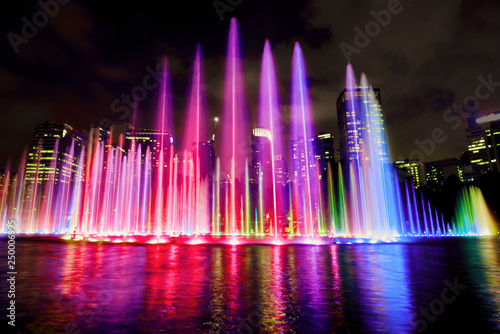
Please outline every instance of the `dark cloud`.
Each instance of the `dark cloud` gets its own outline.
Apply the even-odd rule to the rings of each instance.
[[[355,71],[365,71],[372,86],[381,88],[384,112],[393,156],[406,156],[416,147],[413,141],[431,136],[434,127],[441,127],[450,139],[440,145],[429,159],[437,159],[460,155],[465,148],[465,134],[462,129],[454,130],[443,120],[442,113],[456,103],[462,103],[467,96],[473,95],[480,75],[486,76],[491,73],[500,81],[500,65],[496,60],[500,55],[500,49],[496,41],[499,37],[498,22],[500,3],[492,1],[486,3],[469,1],[400,1],[401,12],[391,17],[390,23],[357,54],[351,55]],[[371,13],[387,9],[389,1],[372,1],[368,2],[312,0],[304,14],[312,27],[330,28],[332,36],[328,47],[322,49],[309,64],[312,75],[320,75],[329,79],[325,86],[338,87],[344,78],[340,74],[345,67],[346,61],[340,48],[340,43],[345,42],[354,45],[355,26],[364,31],[366,24],[374,19]],[[496,91],[488,100],[480,102],[479,113],[489,112],[500,109],[500,92]],[[332,106],[337,92],[333,89],[329,99]],[[321,115],[329,112],[316,108],[316,113]],[[320,103],[318,108],[325,109],[325,103]]]
[[[269,39],[273,49],[279,80],[281,99],[284,109],[289,103],[289,85],[291,61],[295,40],[301,43],[307,64],[317,130],[337,133],[336,100],[344,85],[346,60],[339,45],[343,42],[354,45],[355,27],[364,30],[367,23],[375,19],[370,11],[386,10],[390,0],[355,1],[314,0],[307,2],[273,1],[243,1],[230,12],[225,13],[222,23],[211,1],[163,3],[147,0],[132,3],[113,1],[72,1],[60,7],[59,13],[27,43],[19,46],[20,52],[16,54],[6,37],[9,32],[20,34],[23,16],[29,19],[40,9],[36,1],[25,0],[0,4],[0,34],[5,37],[0,45],[0,103],[3,121],[0,130],[0,165],[4,165],[9,155],[18,160],[22,148],[30,142],[35,122],[47,120],[66,122],[82,130],[106,117],[117,119],[111,108],[112,101],[141,84],[148,66],[154,68],[166,54],[172,72],[175,120],[180,128],[186,103],[190,70],[196,44],[201,42],[204,52],[209,112],[211,118],[220,112],[227,34],[230,15],[236,16],[240,23],[242,47],[244,51],[249,112],[256,118],[260,61],[265,39]],[[439,145],[429,160],[458,156],[465,147],[465,134],[462,128],[454,131],[442,118],[443,111],[474,93],[480,76],[486,77],[491,73],[496,81],[500,81],[500,49],[498,45],[500,22],[500,1],[400,1],[401,13],[392,16],[389,24],[351,59],[358,77],[365,71],[371,84],[381,89],[384,113],[393,157],[406,156],[415,148],[415,140],[429,137],[434,127],[441,127],[450,139]],[[149,92],[146,100],[139,105],[138,123],[146,125],[154,118],[156,92]],[[487,101],[480,101],[479,113],[500,110],[500,92],[495,91]]]

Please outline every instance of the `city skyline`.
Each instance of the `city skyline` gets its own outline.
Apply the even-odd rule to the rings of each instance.
[[[500,101],[497,89],[497,70],[493,61],[496,52],[485,47],[494,41],[492,16],[498,9],[495,4],[433,4],[433,13],[425,12],[426,3],[400,2],[399,11],[390,18],[390,23],[363,48],[355,43],[357,27],[363,32],[366,24],[375,20],[373,12],[378,13],[387,9],[387,3],[363,4],[354,10],[351,4],[329,5],[316,0],[307,4],[261,3],[242,3],[220,14],[211,2],[197,6],[172,5],[171,11],[160,14],[147,1],[137,10],[120,3],[120,10],[126,14],[121,22],[104,8],[92,3],[82,4],[76,1],[60,5],[58,13],[48,21],[28,43],[20,43],[17,54],[7,37],[1,47],[5,57],[1,101],[9,126],[3,126],[0,137],[3,143],[0,153],[0,165],[5,167],[8,157],[16,165],[23,148],[29,144],[35,124],[47,120],[69,123],[79,131],[89,128],[91,123],[107,118],[111,120],[132,120],[130,101],[122,98],[138,86],[155,86],[155,68],[164,54],[168,57],[172,68],[176,125],[180,126],[187,99],[188,71],[196,43],[200,41],[206,60],[206,72],[210,114],[213,118],[221,113],[222,65],[224,39],[230,16],[240,19],[247,68],[246,75],[249,110],[255,112],[259,55],[267,36],[276,56],[280,91],[284,94],[282,101],[287,101],[288,76],[293,42],[298,39],[303,47],[309,74],[313,111],[318,130],[331,133],[338,139],[335,100],[342,89],[343,69],[349,59],[357,69],[366,72],[370,81],[383,92],[389,148],[393,162],[419,148],[415,142],[430,138],[435,128],[442,128],[448,138],[424,159],[430,161],[460,156],[467,142],[462,133],[467,124],[446,111],[478,92],[479,115],[500,110]],[[41,8],[35,3],[21,2],[4,10],[18,15],[19,21],[12,18],[4,35],[12,33],[22,37],[23,16],[29,21]],[[148,96],[138,105],[142,115],[136,120],[148,128],[156,95],[154,90],[146,90]],[[412,46],[398,32],[405,20],[413,22],[419,14],[427,19],[402,30],[410,36],[419,36]],[[60,53],[60,57],[52,60],[40,46],[45,42]],[[359,51],[345,57],[345,44],[351,45]],[[132,24],[147,17],[151,23],[140,26]],[[334,23],[325,23],[325,13],[331,13]],[[444,56],[445,51],[458,55],[450,59]],[[125,34],[127,23],[135,34]],[[135,44],[142,45],[142,52],[130,47]],[[258,20],[264,29],[254,29]],[[422,46],[423,52],[413,52],[417,46]],[[475,18],[467,18],[470,12],[476,13]],[[70,19],[78,14],[77,23]],[[106,31],[101,37],[96,31]],[[398,48],[388,45],[391,40]],[[459,33],[468,27],[467,34]],[[466,67],[461,59],[468,59]],[[114,27],[107,30],[103,26]]]
[[[425,161],[421,156],[405,157],[393,161],[387,160],[386,153],[380,156],[381,161],[389,162],[399,169],[404,169],[406,174],[399,174],[403,177],[411,177],[415,188],[425,185],[428,180],[442,183],[449,175],[454,174],[463,182],[473,182],[479,180],[480,176],[488,171],[499,172],[500,156],[500,112],[495,112],[478,118],[474,117],[468,118],[468,127],[464,132],[467,142],[460,156],[430,161]],[[73,129],[70,124],[46,121],[36,125],[32,142],[30,148],[26,151],[28,166],[10,166],[10,171],[16,172],[18,167],[27,168],[25,172],[29,178],[30,173],[36,173],[35,162],[37,156],[49,156],[53,154],[56,138],[64,138],[63,131],[71,133],[73,137],[78,138],[76,146],[79,153],[83,145],[90,156],[95,149],[95,145],[100,142],[120,148],[126,156],[132,145],[142,145],[144,151],[148,146],[153,152],[159,148],[159,140],[154,140],[162,131],[154,129],[138,128],[127,122],[112,123],[109,128],[104,128],[98,124],[93,124],[88,132],[88,137]],[[328,160],[331,164],[352,161],[354,156],[342,157],[342,147],[354,147],[353,143],[348,144],[346,140],[342,141],[342,137],[334,138],[332,134],[321,131],[308,139],[313,142],[314,152],[310,152],[312,159],[313,155],[320,165],[320,170],[325,174]],[[254,140],[259,138],[271,140],[271,133],[265,127],[256,127],[252,129],[251,142],[252,151],[249,157],[249,165],[252,171],[250,178],[258,172],[258,164],[254,164]],[[292,139],[290,147],[285,146],[284,156],[275,157],[275,160],[283,160],[286,166],[294,161],[295,152],[299,139]],[[214,132],[198,144],[213,149],[208,167],[213,170],[215,163],[215,154],[217,145]],[[44,144],[45,154],[36,153],[41,149],[37,145],[37,141],[44,136],[52,136],[54,127],[59,128],[56,135],[51,140],[48,146]],[[71,143],[67,138],[61,141],[57,159],[60,163],[63,159],[58,156],[67,155],[68,148]],[[177,146],[181,140],[174,140],[175,135],[165,132],[169,138],[166,142],[177,143],[173,146],[175,154],[183,155],[182,148]],[[357,136],[361,137],[366,128],[363,121],[358,121],[362,125]],[[380,107],[380,89],[374,88],[375,95]],[[152,165],[157,167],[156,155],[152,154]],[[355,155],[359,155],[363,150],[350,148]],[[344,102],[338,102],[337,107],[348,113],[343,106]],[[339,95],[338,100],[345,97],[346,89]],[[380,110],[383,123],[383,115],[382,108],[375,106],[374,109]],[[344,133],[348,134],[348,130],[339,131],[340,137]],[[328,144],[322,146],[321,142],[326,140]],[[165,152],[169,152],[170,148],[164,147]],[[287,177],[288,182],[294,178]],[[333,152],[328,148],[333,147]],[[220,122],[219,116],[216,122]],[[47,129],[44,135],[43,129]]]
[[[167,56],[162,57],[158,68],[143,78],[142,86],[135,86],[122,100],[112,102],[114,111],[127,111],[118,103],[127,103],[132,110],[132,121],[125,117],[118,122],[105,118],[81,134],[65,123],[46,122],[36,125],[35,137],[19,168],[21,172],[10,190],[10,201],[4,208],[7,215],[23,215],[27,231],[77,231],[84,234],[108,231],[130,231],[174,235],[180,231],[192,235],[210,231],[215,235],[274,235],[276,243],[282,232],[310,236],[340,233],[344,235],[421,235],[422,231],[428,235],[447,233],[474,233],[483,229],[471,220],[454,221],[461,213],[447,204],[441,217],[420,190],[421,204],[417,200],[415,190],[430,180],[432,190],[443,190],[448,167],[456,168],[459,182],[472,189],[491,176],[481,176],[489,171],[498,172],[498,138],[497,113],[471,117],[477,106],[466,106],[472,113],[444,112],[445,120],[458,128],[463,118],[467,118],[469,147],[461,149],[460,160],[454,158],[438,161],[429,167],[424,160],[449,138],[441,127],[433,128],[430,138],[414,141],[418,148],[405,157],[398,156],[396,166],[391,164],[388,138],[380,88],[372,85],[364,72],[358,77],[349,61],[345,71],[345,87],[336,98],[337,130],[324,132],[313,115],[313,85],[303,50],[299,42],[294,43],[290,75],[290,90],[283,95],[270,41],[266,39],[262,54],[257,115],[251,105],[255,98],[247,91],[245,80],[252,71],[247,66],[239,22],[234,16],[230,22],[225,61],[222,113],[213,116],[207,97],[210,93],[211,78],[204,76],[207,60],[199,43],[195,48],[196,52],[189,75],[190,87],[186,112],[181,113],[175,108],[176,87],[173,75],[175,68]],[[157,97],[149,127],[139,120],[149,113],[139,106],[149,92]],[[474,199],[478,199],[477,208],[483,210],[481,195],[472,190],[462,194],[462,207]],[[483,90],[491,90],[495,83],[484,82],[477,87],[475,100],[484,99]],[[129,206],[125,212],[118,213],[116,205]],[[386,15],[396,10],[392,7],[379,13]],[[333,148],[337,131],[339,151]],[[16,168],[7,166],[6,175]],[[287,177],[285,166],[292,166]],[[88,135],[88,150],[83,151]],[[52,222],[51,214],[59,217]],[[490,124],[488,130],[481,124]]]

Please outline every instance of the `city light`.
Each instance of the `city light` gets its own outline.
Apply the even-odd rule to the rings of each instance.
[[[194,60],[184,132],[174,135],[173,109],[168,102],[173,96],[167,61],[163,62],[155,129],[139,129],[130,123],[114,124],[111,131],[93,126],[89,140],[68,125],[47,122],[37,125],[35,144],[21,163],[24,171],[13,184],[9,170],[2,178],[3,186],[0,194],[1,216],[19,221],[19,232],[48,235],[62,234],[66,240],[160,243],[228,243],[234,245],[250,241],[278,245],[288,243],[324,244],[337,242],[350,244],[389,242],[417,236],[426,238],[465,235],[488,235],[496,232],[493,218],[479,189],[471,187],[463,190],[458,199],[454,216],[446,216],[416,189],[423,185],[425,174],[421,161],[398,160],[396,167],[412,175],[412,179],[400,186],[394,166],[390,164],[379,88],[371,86],[363,73],[358,81],[351,64],[347,66],[345,86],[337,102],[340,137],[340,162],[336,165],[332,134],[316,133],[306,64],[300,43],[295,43],[292,60],[289,126],[284,125],[277,75],[270,43],[266,41],[262,55],[257,116],[258,127],[253,127],[247,104],[237,21],[232,18],[228,40],[222,109],[221,138],[215,139],[215,130],[220,118],[215,116],[212,136],[204,93],[203,58],[199,45]],[[434,164],[427,177],[439,180],[439,170],[446,167],[445,162]],[[471,146],[473,153],[487,147]],[[9,196],[9,191],[20,195]],[[476,140],[484,144],[485,138]]]

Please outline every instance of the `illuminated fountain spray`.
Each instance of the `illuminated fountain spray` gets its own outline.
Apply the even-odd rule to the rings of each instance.
[[[220,201],[227,203],[225,208],[220,208],[224,218],[225,230],[231,234],[244,233],[242,229],[244,218],[242,213],[246,212],[244,197],[245,191],[245,169],[247,165],[247,156],[249,152],[248,146],[248,125],[246,121],[246,114],[244,90],[244,80],[242,68],[242,61],[240,54],[238,35],[238,24],[236,18],[231,18],[226,60],[223,102],[223,115],[221,120],[222,130],[222,138],[220,150],[221,162],[221,170],[222,176],[229,185],[222,196],[226,196],[226,201]]]
[[[495,221],[489,209],[479,188],[475,187],[470,187],[462,190],[459,195],[456,207],[455,218],[450,232],[455,234],[470,235],[488,235],[496,233]]]
[[[283,135],[283,128],[275,68],[269,41],[266,40],[263,53],[260,78],[259,103],[259,124],[271,134],[268,139],[270,142],[269,148],[270,152],[265,152],[270,160],[270,170],[265,166],[268,162],[266,158],[261,159],[259,162],[260,169],[258,178],[260,186],[262,180],[265,186],[259,187],[259,201],[263,203],[269,189],[271,189],[270,210],[271,219],[276,243],[278,240],[278,219],[285,217],[284,208],[285,197],[283,185],[279,184],[276,179],[277,173],[277,160],[283,161],[283,152],[281,139]],[[261,155],[260,157],[265,157],[265,155]]]
[[[151,145],[142,146],[132,135],[130,146],[124,146],[124,137],[116,146],[110,138],[103,142],[91,131],[87,148],[83,147],[78,154],[75,141],[66,142],[63,154],[57,154],[62,143],[56,138],[52,147],[35,146],[32,158],[37,167],[26,173],[27,157],[25,153],[15,178],[8,168],[3,174],[0,195],[0,211],[2,231],[6,232],[6,221],[13,219],[19,223],[18,232],[34,234],[63,233],[92,241],[102,240],[115,242],[134,241],[157,243],[180,238],[194,244],[224,234],[232,236],[230,244],[240,243],[239,237],[279,244],[288,222],[288,236],[316,243],[321,242],[316,236],[374,241],[392,241],[402,236],[433,237],[496,234],[494,220],[478,188],[464,188],[457,202],[454,216],[445,220],[442,213],[408,182],[400,188],[389,158],[381,107],[375,92],[363,74],[358,86],[351,66],[347,65],[345,101],[351,124],[350,133],[357,133],[352,142],[358,149],[352,159],[335,173],[335,166],[327,166],[327,182],[322,183],[315,147],[316,134],[314,128],[305,61],[299,43],[295,44],[292,63],[290,131],[291,188],[283,176],[283,144],[284,133],[275,67],[269,42],[265,42],[261,66],[258,121],[253,137],[260,136],[264,145],[256,150],[267,151],[259,159],[256,174],[254,160],[249,167],[250,148],[243,72],[239,46],[237,21],[232,18],[229,33],[224,85],[221,139],[217,138],[220,154],[213,167],[209,168],[207,158],[212,157],[213,141],[208,141],[205,95],[201,47],[196,49],[182,141],[179,154],[174,153],[171,90],[167,61],[163,62],[155,128],[149,131]],[[40,151],[52,149],[53,155],[44,158],[42,162]],[[56,171],[60,174],[43,174],[47,170]]]
[[[182,201],[180,206],[183,211],[182,220],[184,224],[182,228],[183,232],[189,234],[205,234],[210,232],[209,186],[208,179],[208,162],[206,158],[207,132],[206,127],[207,121],[205,107],[201,46],[197,45],[191,81],[191,85],[185,123],[183,146],[183,180],[181,186]]]
[[[295,43],[292,64],[291,105],[291,142],[292,168],[294,180],[293,190],[292,209],[293,219],[303,223],[299,234],[310,236],[315,235],[318,231],[319,224],[321,224],[321,217],[323,210],[320,206],[320,197],[319,178],[318,167],[316,162],[313,143],[315,135],[310,98],[307,83],[307,74],[306,67],[301,48],[299,43]]]
[[[372,88],[368,83],[365,74],[361,78],[361,85],[357,85],[353,69],[349,63],[346,73],[346,88],[344,92],[346,101],[347,127],[352,134],[350,146],[355,148],[354,155],[350,156],[348,176],[350,180],[348,189],[350,194],[349,208],[351,225],[351,233],[357,236],[378,238],[383,239],[403,233],[401,222],[403,218],[403,206],[398,191],[397,179],[392,166],[389,161],[389,155],[381,107]]]
[[[174,233],[176,224],[177,212],[176,202],[177,198],[176,184],[177,178],[171,173],[166,173],[165,163],[170,171],[177,166],[177,161],[173,159],[173,142],[168,140],[168,134],[172,135],[172,116],[170,84],[170,78],[167,66],[167,62],[165,58],[163,65],[162,78],[156,125],[160,133],[160,151],[158,157],[156,172],[155,188],[154,223],[153,234],[159,235],[166,231],[170,234]],[[171,196],[167,198],[165,188],[170,192]],[[171,146],[169,150],[166,150],[167,146]],[[166,152],[170,152],[170,156]]]

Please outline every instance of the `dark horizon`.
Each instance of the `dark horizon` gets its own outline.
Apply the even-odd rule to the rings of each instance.
[[[418,148],[415,142],[431,138],[434,129],[441,128],[448,139],[436,146],[435,152],[423,158],[430,161],[459,156],[467,148],[465,133],[467,123],[453,107],[470,96],[477,97],[479,116],[500,110],[500,66],[494,61],[500,54],[497,41],[499,2],[478,4],[471,1],[435,3],[430,1],[378,1],[371,6],[368,2],[332,4],[318,0],[300,4],[284,2],[234,1],[232,7],[225,1],[220,1],[170,5],[166,10],[150,0],[131,5],[113,2],[106,7],[95,1],[81,2],[59,0],[56,13],[30,37],[20,42],[13,34],[22,37],[22,27],[43,9],[36,1],[20,1],[14,4],[3,4],[1,10],[3,40],[0,47],[4,56],[0,71],[0,98],[3,106],[0,157],[0,166],[4,167],[10,157],[16,170],[23,149],[32,141],[35,124],[49,120],[68,124],[81,132],[105,118],[120,121],[120,113],[114,101],[143,83],[144,77],[154,69],[164,55],[168,57],[172,78],[176,134],[181,132],[192,63],[196,46],[200,42],[204,53],[209,117],[220,116],[225,53],[230,16],[239,19],[242,46],[245,62],[247,101],[252,119],[256,114],[260,60],[265,40],[269,38],[277,67],[282,105],[288,105],[291,58],[295,41],[300,41],[306,60],[317,132],[333,133],[338,149],[337,111],[334,103],[344,86],[346,63],[352,62],[357,78],[365,71],[370,83],[381,90],[383,109],[392,161],[405,157]],[[139,105],[137,127],[149,127],[154,117],[156,90],[148,90],[146,100]],[[124,120],[133,121],[131,112]]]

